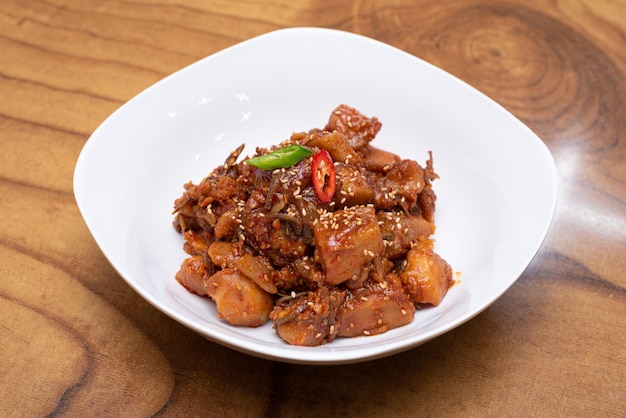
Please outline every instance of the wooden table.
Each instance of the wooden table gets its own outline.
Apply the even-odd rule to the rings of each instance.
[[[0,4],[0,311],[0,416],[420,416],[626,416],[626,2],[622,0],[589,0],[431,1],[423,0],[345,1],[180,1],[3,0]],[[250,357],[210,342],[156,310],[133,291],[111,267],[91,237],[77,209],[72,190],[73,169],[79,153],[91,133],[115,109],[157,80],[199,59],[258,34],[290,26],[322,26],[355,32],[389,43],[437,65],[489,95],[517,116],[541,137],[554,155],[560,175],[560,199],[552,227],[538,255],[514,286],[490,308],[466,324],[425,345],[385,359],[352,365],[319,367],[284,364]]]

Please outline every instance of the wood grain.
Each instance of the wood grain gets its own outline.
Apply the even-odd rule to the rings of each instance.
[[[501,416],[626,416],[626,90],[626,2],[619,0],[443,1],[407,0],[301,1],[179,1],[4,0],[0,5],[0,307],[0,416]],[[386,42],[435,64],[494,98],[535,131],[552,151],[560,174],[560,196],[554,222],[541,250],[517,283],[497,302],[473,320],[424,346],[381,360],[348,366],[306,367],[257,359],[211,343],[157,311],[127,286],[102,255],[83,222],[73,198],[72,177],[77,156],[92,131],[115,109],[157,80],[205,56],[258,34],[289,26],[321,26],[357,32]]]

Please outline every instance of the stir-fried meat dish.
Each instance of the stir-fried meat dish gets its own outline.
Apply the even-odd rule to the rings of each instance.
[[[378,334],[410,323],[420,305],[439,305],[452,283],[452,268],[433,249],[435,195],[431,183],[437,178],[430,153],[425,166],[370,145],[382,126],[376,117],[367,117],[352,107],[341,105],[332,112],[325,128],[296,133],[280,144],[269,148],[257,148],[254,156],[237,162],[244,145],[233,152],[225,161],[198,184],[186,183],[183,195],[176,200],[174,226],[184,237],[184,251],[189,254],[176,275],[178,282],[191,292],[214,300],[220,318],[233,325],[253,327],[272,321],[278,336],[290,344],[312,346],[328,343],[338,337],[352,337]]]

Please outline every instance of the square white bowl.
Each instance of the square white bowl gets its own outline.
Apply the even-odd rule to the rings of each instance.
[[[537,252],[549,228],[557,202],[557,173],[551,154],[542,141],[522,123],[495,102],[462,81],[412,55],[375,40],[347,32],[316,28],[282,29],[248,40],[201,60],[165,78],[123,105],[101,124],[86,143],[78,159],[74,176],[74,192],[81,214],[105,256],[132,288],[158,309],[211,340],[254,356],[293,363],[326,364],[350,363],[383,357],[417,346],[469,320],[490,305],[517,280]],[[201,180],[241,143],[246,143],[245,153],[252,154],[256,146],[269,146],[289,137],[292,132],[324,127],[332,110],[343,102],[370,116],[377,116],[384,126],[372,144],[423,164],[432,150],[439,179],[434,182],[437,199],[435,249],[462,276],[438,307],[419,309],[413,323],[377,336],[339,339],[320,347],[293,347],[280,340],[270,323],[257,329],[234,327],[218,319],[213,301],[187,293],[173,278],[186,254],[182,250],[183,238],[172,228],[173,201],[182,194],[184,182]]]

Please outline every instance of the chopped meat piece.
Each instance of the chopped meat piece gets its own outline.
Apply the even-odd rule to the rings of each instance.
[[[362,157],[362,165],[368,170],[376,172],[384,172],[397,162],[401,160],[399,156],[393,153],[380,149],[370,144],[358,150]]]
[[[217,221],[214,228],[214,232],[217,239],[227,238],[233,235],[237,227],[237,218],[235,209],[229,209],[220,216]]]
[[[418,204],[421,211],[423,218],[432,223],[434,222],[434,216],[435,208],[436,196],[434,192],[430,187],[426,187],[420,194],[418,198]]]
[[[381,129],[382,125],[376,117],[370,118],[367,117],[357,110],[347,105],[340,105],[333,111],[325,128],[326,131],[338,131],[345,135],[348,139],[351,146],[356,150],[363,147],[373,140],[377,133]]]
[[[188,230],[184,233],[185,243],[184,248],[185,252],[191,255],[200,255],[204,256],[207,254],[208,248],[211,242],[211,234],[206,231],[201,231],[197,232],[193,230]]]
[[[298,289],[307,288],[308,282],[314,277],[307,277],[298,273],[297,265],[298,261],[298,260],[277,270],[272,270],[272,279],[278,288],[288,291],[292,291],[294,289]],[[321,282],[321,279],[316,281]]]
[[[423,170],[418,163],[412,160],[401,160],[391,166],[386,175],[380,179],[380,184],[379,191],[375,199],[376,206],[388,209],[399,206],[405,209],[410,209],[415,205],[419,195],[425,186],[424,174]]]
[[[385,246],[385,256],[392,260],[405,258],[407,253],[417,240],[429,238],[434,232],[434,225],[426,220],[420,215],[416,215],[406,214],[401,211],[379,211],[377,214],[378,223]]]
[[[238,186],[236,181],[229,176],[220,176],[216,179],[211,198],[206,202],[215,200],[220,201],[226,201],[241,195],[241,191]]]
[[[269,248],[273,250],[277,250],[282,256],[288,259],[296,259],[301,257],[305,254],[307,247],[307,239],[300,237],[292,238],[285,228],[286,228],[286,222],[281,222],[279,221],[274,229],[270,234],[270,244]]]
[[[337,336],[338,328],[335,324],[335,318],[338,310],[345,298],[345,292],[337,289],[331,289],[323,286],[314,291],[306,292],[293,298],[285,304],[278,303],[270,315],[279,336],[286,341],[293,345],[308,346],[317,346],[333,340]]]
[[[325,131],[318,133],[312,133],[307,141],[307,145],[318,147],[327,150],[334,161],[339,162],[350,163],[356,165],[360,165],[361,160],[359,155],[352,147],[349,142],[347,137],[342,133],[338,131],[329,132]]]

